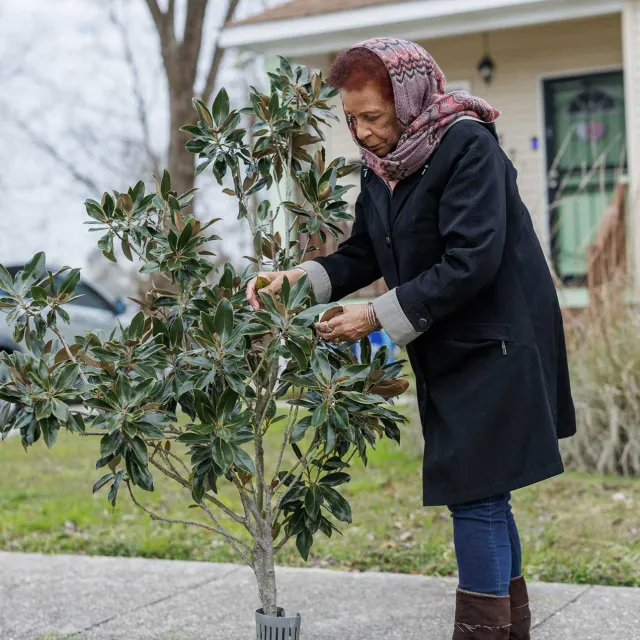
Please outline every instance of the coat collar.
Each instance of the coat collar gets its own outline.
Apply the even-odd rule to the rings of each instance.
[[[398,182],[392,192],[386,183],[370,169],[364,168],[364,177],[376,210],[387,235],[392,231],[393,224],[402,210],[409,196],[413,190],[421,180],[429,164],[425,164],[425,166],[417,171]]]

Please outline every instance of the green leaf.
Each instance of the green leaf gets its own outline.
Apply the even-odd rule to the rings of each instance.
[[[132,320],[129,327],[129,339],[139,339],[142,337],[145,320],[144,312],[141,311],[135,315]]]
[[[335,302],[334,303],[322,304],[315,305],[295,315],[296,321],[297,321],[306,325],[312,321],[316,319],[316,317],[323,313],[327,310],[334,307],[339,305],[339,303]],[[304,279],[304,275],[301,279]]]
[[[134,454],[137,459],[142,465],[146,467],[148,463],[148,453],[146,444],[139,436],[135,436],[131,442],[131,448]]]
[[[192,102],[198,114],[199,119],[201,123],[205,130],[212,126],[213,122],[211,114],[206,104],[201,100],[197,98],[193,98]]]
[[[41,277],[45,268],[46,257],[44,252],[39,252],[26,264],[23,270],[21,278],[21,288],[24,292]]]
[[[169,192],[171,189],[171,180],[170,175],[166,169],[163,172],[163,174],[160,187],[161,191],[162,198],[166,200]]]
[[[305,509],[308,515],[315,520],[319,514],[321,506],[324,501],[320,488],[315,484],[310,484],[305,496]]]
[[[109,492],[108,497],[108,502],[115,508],[116,502],[118,489],[121,482],[124,476],[125,472],[124,470],[120,470],[115,476],[114,481]]]
[[[119,430],[112,431],[113,432],[102,437],[100,443],[100,453],[101,457],[106,457],[112,454],[116,451],[122,440],[121,434]]]
[[[232,413],[236,406],[239,394],[231,388],[229,386],[223,393],[220,398],[216,411],[219,422],[227,422],[231,417]]]
[[[296,537],[296,546],[302,558],[307,561],[309,552],[311,547],[313,543],[313,537],[311,533],[305,529],[301,530]]]
[[[155,261],[151,261],[145,263],[139,271],[141,273],[151,273],[160,271],[160,264]]]
[[[65,423],[68,421],[70,413],[68,405],[58,399],[53,399],[53,415],[57,418],[62,422]]]
[[[216,96],[212,105],[211,114],[215,123],[218,127],[223,123],[229,114],[230,108],[229,97],[224,87],[222,87]]]
[[[308,360],[306,354],[302,350],[298,344],[292,340],[286,340],[285,345],[297,362],[299,367],[301,371],[305,371],[308,367]]]
[[[236,466],[245,471],[255,476],[256,472],[253,460],[252,459],[249,454],[239,447],[233,446],[234,457],[233,462]]]
[[[43,437],[46,444],[49,449],[54,445],[57,439],[60,424],[54,419],[45,419],[40,422],[40,425],[42,432]]]
[[[230,302],[226,298],[222,298],[217,307],[214,319],[214,324],[217,332],[223,341],[226,341],[232,333],[233,329],[233,308]]]
[[[234,448],[226,441],[219,437],[215,437],[211,449],[213,458],[218,465],[223,468],[226,473],[227,470],[234,461]]]
[[[4,266],[0,264],[0,288],[4,290],[9,293],[15,293],[14,284],[13,278],[5,268]]]
[[[352,519],[351,507],[344,497],[335,490],[321,485],[320,489],[332,514],[339,520],[344,522],[351,523]]]
[[[341,391],[342,395],[347,398],[357,403],[364,404],[376,404],[384,401],[384,397],[377,395],[369,395],[357,392],[347,391]]]
[[[326,352],[319,349],[315,349],[311,357],[311,366],[314,373],[319,380],[326,384],[331,380],[331,368]]]
[[[33,285],[30,289],[31,296],[35,302],[42,304],[48,304],[48,297],[47,292],[42,286]]]
[[[132,396],[131,391],[131,384],[129,378],[125,374],[119,373],[116,382],[116,386],[115,388],[116,394],[121,405],[124,406],[128,405],[130,401]]]
[[[340,430],[345,431],[349,431],[349,416],[348,412],[345,408],[340,405],[336,405],[332,414],[333,419],[335,424]]]
[[[77,285],[80,279],[80,269],[72,269],[68,274],[62,283],[59,290],[60,295],[70,295],[74,292]]]
[[[319,427],[326,422],[328,415],[328,404],[326,400],[318,405],[314,411],[311,418],[311,425],[315,428]]]
[[[78,364],[74,363],[70,363],[57,369],[53,378],[53,384],[54,388],[60,391],[67,391],[72,390],[80,372],[80,368]]]
[[[366,364],[360,365],[350,365],[344,366],[334,373],[332,380],[334,384],[352,385],[359,381],[366,380],[370,372],[370,365]]]
[[[103,476],[93,485],[92,492],[94,494],[101,488],[107,484],[111,479],[115,477],[115,473],[108,473]]]
[[[342,472],[335,472],[326,475],[318,481],[322,485],[332,487],[340,485],[348,482],[351,480],[351,476],[349,474]]]
[[[182,320],[180,317],[176,317],[172,323],[170,327],[169,333],[170,341],[172,346],[177,347],[181,346],[184,335],[184,330]]]
[[[290,443],[296,443],[303,439],[306,432],[311,426],[311,416],[306,416],[297,422],[292,431],[290,437]]]
[[[307,274],[299,278],[291,288],[286,305],[288,310],[293,310],[303,305],[305,301],[309,296],[311,287],[310,286],[310,280]]]

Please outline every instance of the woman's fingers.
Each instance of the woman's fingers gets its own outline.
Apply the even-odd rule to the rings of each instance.
[[[259,272],[253,279],[248,282],[246,293],[246,297],[249,303],[252,307],[255,310],[259,309],[260,303],[259,297],[256,289],[257,283],[259,278],[264,278],[268,280],[272,280],[272,273]]]

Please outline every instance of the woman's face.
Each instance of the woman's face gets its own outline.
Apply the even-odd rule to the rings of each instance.
[[[394,102],[383,96],[374,84],[370,83],[358,89],[341,89],[341,96],[346,115],[353,120],[357,137],[360,143],[378,157],[383,157],[395,148],[401,135],[400,126],[396,115]]]

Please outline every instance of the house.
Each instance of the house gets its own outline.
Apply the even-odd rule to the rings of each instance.
[[[497,123],[503,146],[518,170],[520,190],[557,277],[564,307],[582,307],[588,303],[590,288],[609,277],[613,269],[626,265],[626,253],[640,255],[640,142],[640,0],[292,0],[241,21],[227,24],[222,34],[222,46],[252,49],[269,57],[280,54],[311,67],[327,70],[337,51],[368,37],[389,36],[414,40],[426,48],[443,68],[451,89],[463,89],[481,96],[503,112]],[[357,150],[343,121],[329,133],[327,153],[357,159]],[[640,289],[640,259],[633,268],[636,296]]]

